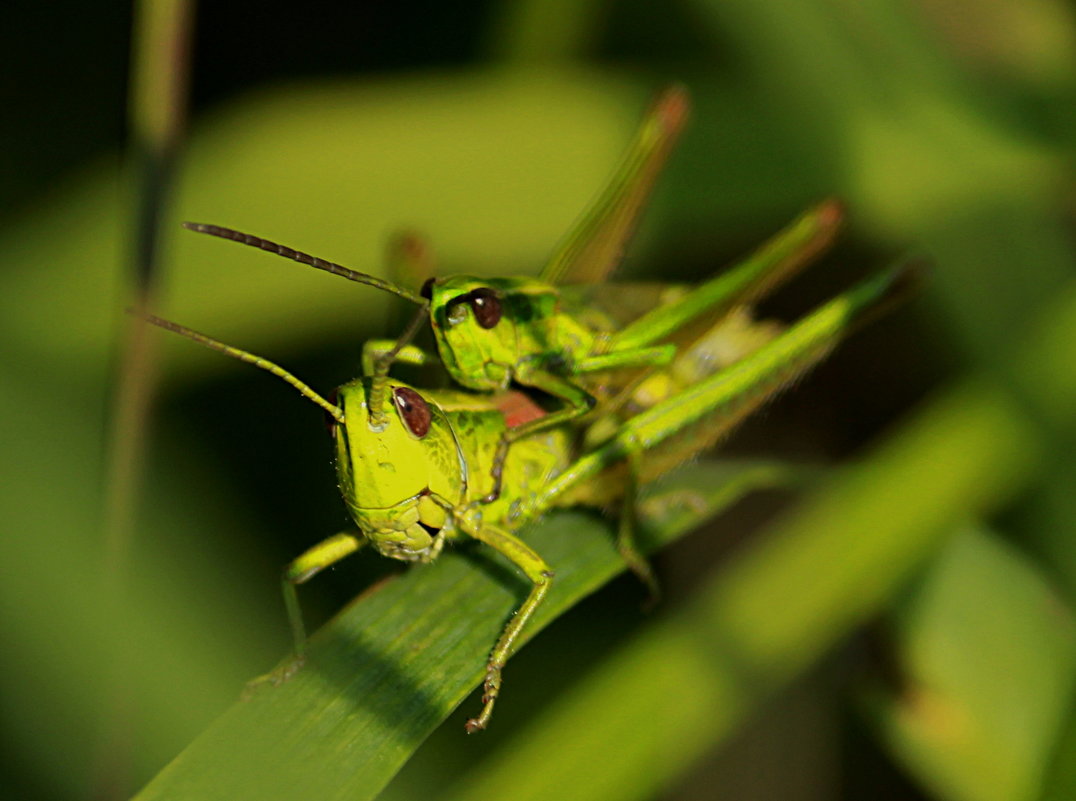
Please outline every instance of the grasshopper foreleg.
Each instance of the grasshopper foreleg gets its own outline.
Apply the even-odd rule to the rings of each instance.
[[[296,588],[324,569],[357,551],[365,544],[365,539],[347,532],[341,532],[314,546],[290,563],[283,572],[282,585],[286,608],[294,640],[296,658],[300,663],[305,657],[307,637]]]
[[[307,637],[296,589],[298,585],[304,583],[322,570],[360,549],[365,544],[366,540],[349,532],[341,532],[317,544],[287,565],[283,572],[282,587],[285,604],[294,641],[294,657],[274,670],[248,682],[243,694],[244,701],[265,684],[276,686],[288,680],[301,668],[305,661]]]
[[[483,709],[478,716],[467,721],[466,732],[473,733],[483,729],[488,725],[502,683],[502,669],[514,650],[518,637],[544,598],[551,584],[554,574],[548,565],[538,554],[517,538],[503,530],[485,526],[474,531],[472,535],[504,555],[518,567],[533,584],[527,597],[505,626],[489,657],[484,680]]]

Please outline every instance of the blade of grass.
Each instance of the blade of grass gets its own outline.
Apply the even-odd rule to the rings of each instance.
[[[366,593],[311,639],[309,662],[293,679],[276,689],[266,688],[234,706],[145,788],[138,799],[333,798],[356,800],[375,797],[424,739],[480,683],[488,650],[526,586],[502,559],[475,547],[467,553],[445,553],[434,565],[418,566]],[[623,570],[606,521],[576,511],[552,515],[527,535],[528,542],[548,560],[558,574],[549,597],[526,632],[528,639],[577,601]],[[652,549],[673,540],[752,489],[787,484],[800,474],[769,462],[734,466],[696,465],[664,486],[693,493],[700,502],[648,506],[647,545]]]
[[[130,91],[131,171],[134,184],[129,279],[133,292],[129,300],[143,314],[152,305],[159,268],[161,224],[170,196],[177,152],[184,129],[189,37],[194,6],[184,0],[139,4],[132,60],[132,85]],[[142,322],[133,318],[125,323],[119,349],[118,384],[113,404],[106,510],[106,572],[117,577],[123,574],[134,523],[134,498],[137,493],[142,449],[142,438],[153,379],[151,367],[153,356]]]
[[[101,739],[94,796],[98,798],[129,797],[132,787],[134,730],[133,699],[128,691],[132,657],[119,633],[130,628],[125,602],[144,456],[144,436],[155,380],[154,351],[140,321],[133,318],[125,323],[120,341],[115,395],[112,399],[104,516],[104,594],[108,611],[103,630],[116,633],[108,656],[114,661],[107,715]],[[189,45],[193,4],[187,0],[137,3],[128,107],[131,136],[130,170],[135,183],[129,277],[133,305],[141,314],[152,308],[159,270],[160,228],[171,194],[175,162],[185,127]]]
[[[1012,801],[1036,799],[1071,696],[1076,640],[1072,615],[1035,563],[988,529],[968,526],[942,550],[895,615],[895,654],[899,680],[889,687],[873,683],[864,694],[864,705],[889,752],[937,798],[947,801]]]

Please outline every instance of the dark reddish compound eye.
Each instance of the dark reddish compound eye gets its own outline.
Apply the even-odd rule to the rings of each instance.
[[[414,390],[404,387],[395,387],[393,391],[393,400],[402,421],[411,434],[420,439],[425,437],[429,431],[432,417],[429,407],[424,399]]]
[[[487,288],[479,288],[471,291],[469,302],[478,323],[483,329],[490,329],[496,326],[502,318],[502,305],[499,297],[495,291]]]
[[[331,437],[335,439],[337,432],[338,420],[325,409],[325,423]],[[333,405],[339,407],[338,398],[338,389],[335,388],[327,395],[326,400]]]

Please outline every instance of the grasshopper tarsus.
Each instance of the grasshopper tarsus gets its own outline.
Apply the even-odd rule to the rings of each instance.
[[[279,669],[270,674],[269,681],[275,688],[291,680],[306,664],[306,655],[304,653],[295,656]]]
[[[467,734],[474,734],[485,729],[487,723],[477,718],[472,718],[467,721],[465,725],[465,730]]]
[[[487,674],[484,684],[484,692],[482,698],[483,708],[481,713],[476,717],[468,719],[465,725],[466,734],[473,734],[486,728],[491,717],[494,705],[500,690],[502,665],[491,664],[487,668]]]
[[[240,696],[242,702],[250,701],[267,685],[274,688],[281,686],[292,679],[306,663],[306,655],[295,655],[285,663],[278,666],[268,673],[256,677],[247,682]]]

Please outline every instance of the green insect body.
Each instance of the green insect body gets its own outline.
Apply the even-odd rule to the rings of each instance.
[[[497,437],[505,428],[504,414],[486,397],[466,396],[450,390],[418,391],[394,380],[388,393],[375,392],[373,379],[365,377],[338,388],[336,402],[346,422],[331,428],[336,444],[336,465],[345,503],[364,536],[384,555],[410,561],[430,561],[440,550],[443,539],[457,536],[461,530],[474,536],[475,527],[484,519],[506,526],[524,522],[522,510],[533,510],[538,493],[567,467],[572,444],[571,432],[564,428],[547,431],[523,441],[506,465],[506,475],[514,490],[488,506],[474,503],[488,491],[488,469],[495,455]],[[369,406],[379,397],[385,407],[375,411]],[[388,417],[389,424],[381,428],[373,422]]]
[[[687,92],[675,85],[658,95],[613,179],[549,260],[539,277],[484,278],[465,275],[430,278],[420,293],[239,231],[212,225],[188,223],[190,229],[251,245],[395,294],[419,305],[417,315],[398,340],[366,342],[363,354],[364,373],[384,376],[396,359],[418,364],[434,361],[434,357],[409,343],[423,321],[429,321],[441,363],[456,386],[484,392],[502,392],[514,384],[539,391],[558,402],[551,413],[505,433],[491,467],[492,482],[484,502],[496,501],[504,484],[503,469],[509,448],[520,439],[582,417],[595,407],[610,370],[641,371],[669,363],[676,356],[678,332],[694,325],[709,326],[717,318],[760,297],[805,264],[832,239],[841,224],[841,206],[830,200],[810,209],[750,258],[670,302],[648,309],[629,321],[595,313],[595,294],[611,292],[605,280],[620,262],[654,185],[689,115]],[[412,260],[429,261],[428,249],[418,246],[421,255]]]
[[[367,342],[363,348],[363,377],[342,386],[331,403],[275,364],[159,318],[150,321],[274,373],[324,409],[331,419],[340,489],[360,533],[341,533],[311,548],[286,568],[284,593],[300,663],[307,642],[295,587],[366,544],[394,559],[427,562],[436,558],[447,541],[464,536],[482,541],[512,561],[531,583],[531,591],[504,628],[487,661],[483,712],[467,724],[470,732],[486,727],[501,686],[501,670],[554,577],[549,565],[517,535],[553,507],[577,504],[622,508],[616,544],[627,565],[656,591],[650,568],[634,544],[635,495],[639,486],[698,453],[825,355],[864,313],[892,294],[904,271],[890,270],[845,293],[786,330],[753,321],[744,309],[808,263],[836,235],[843,217],[840,205],[828,200],[808,210],[749,257],[696,287],[660,287],[650,301],[624,308],[637,287],[610,287],[605,280],[620,262],[654,184],[689,114],[685,90],[673,86],[658,97],[608,186],[556,250],[539,277],[432,276],[429,249],[414,235],[397,240],[389,264],[412,277],[428,276],[419,292],[233,229],[188,223],[190,229],[247,244],[394,294],[419,306],[398,339]],[[387,376],[395,360],[420,364],[439,360],[410,342],[424,323],[429,323],[441,365],[459,389],[420,391]]]
[[[520,394],[478,395],[451,390],[420,391],[393,379],[365,377],[342,386],[331,403],[278,366],[158,317],[149,321],[269,371],[293,385],[330,415],[336,446],[336,463],[342,494],[360,533],[340,533],[299,556],[285,571],[284,592],[300,658],[305,650],[305,636],[295,587],[367,543],[388,557],[410,561],[430,561],[439,554],[445,541],[464,536],[480,540],[511,560],[532,584],[528,596],[507,623],[487,662],[483,710],[467,727],[470,732],[486,727],[500,691],[502,670],[526,624],[544,598],[554,577],[551,567],[518,536],[521,530],[554,507],[575,504],[606,505],[622,499],[625,511],[617,541],[630,564],[634,496],[637,485],[697,454],[791,381],[822,359],[864,314],[894,295],[908,271],[895,267],[837,297],[765,343],[748,345],[746,355],[723,368],[712,362],[712,372],[687,386],[673,382],[671,392],[637,413],[621,407],[618,424],[580,453],[571,426],[558,426],[520,438],[504,461],[505,493],[486,503],[490,466],[497,457],[498,443],[510,432],[504,404]]]

